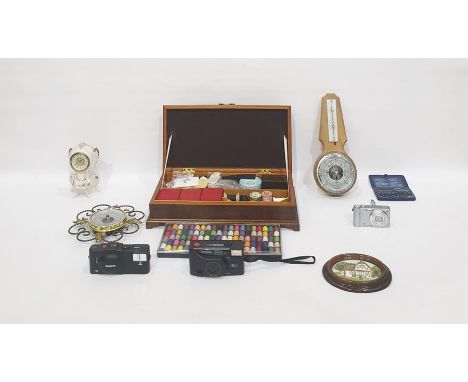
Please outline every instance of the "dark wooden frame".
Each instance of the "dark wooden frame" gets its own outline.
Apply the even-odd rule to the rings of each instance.
[[[179,168],[164,168],[161,176],[149,203],[149,215],[145,225],[148,229],[168,223],[204,222],[217,223],[278,224],[297,231],[300,229],[296,200],[292,176],[292,143],[291,120],[291,106],[263,105],[165,105],[163,109],[163,168],[166,160],[167,150],[167,111],[176,109],[274,109],[288,110],[287,141],[287,153],[288,167],[280,169],[270,169],[272,175],[288,175],[288,190],[272,190],[279,194],[287,192],[287,200],[281,202],[245,201],[234,202],[228,201],[209,202],[205,201],[164,201],[155,199],[164,182],[164,178],[170,179],[173,171],[179,171],[184,170]],[[241,168],[196,168],[197,174],[202,174],[214,171],[221,171],[225,174],[248,173],[257,174],[260,169],[254,168],[249,169]]]
[[[329,283],[338,288],[346,291],[358,293],[369,293],[379,291],[386,288],[391,283],[392,277],[391,271],[386,265],[376,258],[364,254],[352,253],[347,253],[345,254],[337,255],[325,263],[322,270],[323,275]],[[380,277],[374,280],[368,281],[353,281],[344,279],[334,274],[332,269],[335,264],[342,261],[346,261],[347,260],[359,260],[368,262],[378,267],[381,271]]]

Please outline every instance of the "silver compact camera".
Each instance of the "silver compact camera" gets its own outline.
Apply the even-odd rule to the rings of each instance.
[[[356,227],[369,227],[386,228],[390,227],[390,206],[376,205],[374,200],[371,200],[371,205],[354,205],[353,210],[353,225]]]

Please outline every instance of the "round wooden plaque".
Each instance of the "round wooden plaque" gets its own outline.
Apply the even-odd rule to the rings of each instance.
[[[346,253],[334,257],[324,264],[322,271],[324,276],[329,283],[338,288],[346,291],[360,293],[369,293],[379,291],[386,288],[391,282],[392,276],[390,269],[386,265],[376,258],[364,254],[352,253]]]

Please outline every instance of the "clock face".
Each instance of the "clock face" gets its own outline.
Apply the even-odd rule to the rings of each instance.
[[[356,168],[352,160],[344,153],[333,152],[326,155],[322,158],[320,160],[316,166],[315,175],[320,187],[325,191],[331,194],[340,195],[350,190],[353,186],[355,182],[357,173]]]
[[[89,167],[90,163],[89,157],[86,154],[82,153],[76,153],[71,156],[70,160],[70,164],[73,170],[78,171],[83,171],[87,169]]]
[[[89,222],[91,227],[93,231],[102,232],[109,232],[114,231],[123,227],[127,221],[127,214],[123,211],[117,208],[110,207],[96,212],[89,217]]]

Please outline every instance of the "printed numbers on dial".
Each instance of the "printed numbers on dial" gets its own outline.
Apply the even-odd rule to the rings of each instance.
[[[356,169],[354,164],[350,158],[344,154],[334,152],[326,155],[318,162],[317,171],[317,177],[322,188],[327,192],[339,194],[346,192],[354,185],[356,178]]]
[[[70,159],[70,163],[72,167],[75,171],[82,171],[86,170],[89,166],[90,165],[90,161],[88,157],[85,154],[81,153],[75,153]]]

